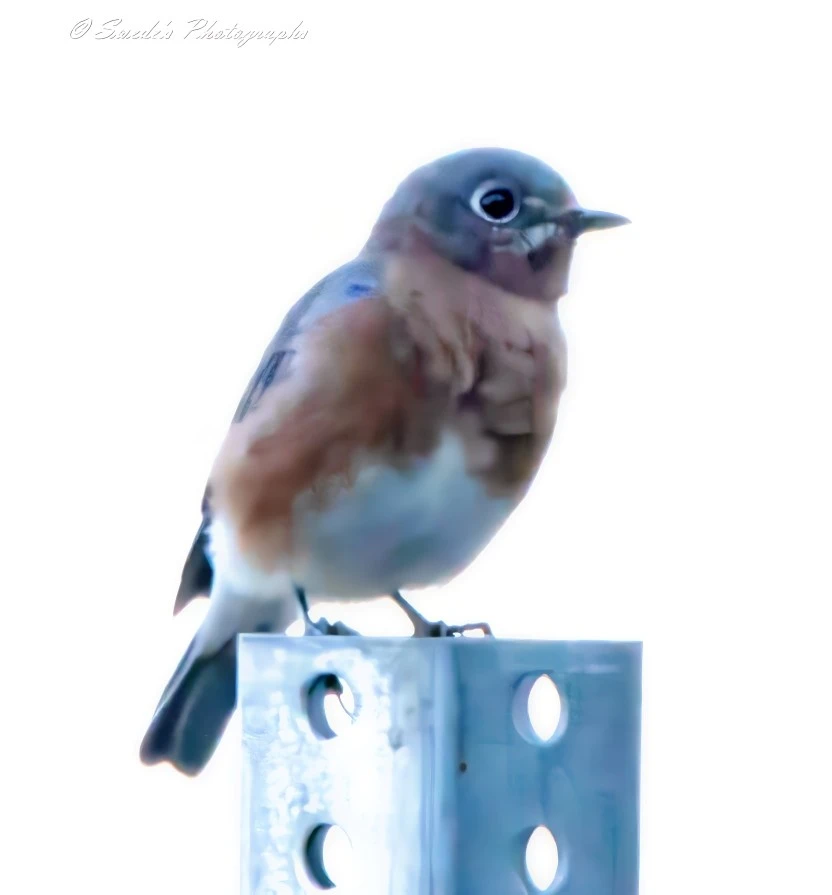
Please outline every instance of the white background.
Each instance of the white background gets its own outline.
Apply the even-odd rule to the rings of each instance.
[[[553,448],[532,495],[479,560],[455,582],[416,601],[427,614],[453,622],[488,618],[500,636],[637,639],[645,642],[642,847],[643,894],[830,892],[829,650],[830,544],[830,220],[827,36],[815,4],[594,2],[436,3],[287,2],[134,4],[88,2],[12,8],[3,22],[2,363],[3,703],[0,891],[11,893],[234,893],[238,886],[237,721],[205,774],[194,781],[138,764],[137,747],[159,695],[205,606],[170,617],[182,561],[196,526],[204,479],[243,388],[284,311],[315,281],[359,250],[382,203],[412,167],[464,146],[506,145],[541,156],[564,174],[584,204],[626,214],[634,225],[583,239],[562,313],[570,349],[570,380]],[[304,41],[235,45],[183,39],[189,18],[251,28],[309,28]],[[171,41],[97,42],[92,35],[117,15],[132,29],[174,21]],[[380,604],[341,615],[367,633],[406,633],[396,609]],[[95,22],[86,38],[70,40],[70,28],[86,16]]]

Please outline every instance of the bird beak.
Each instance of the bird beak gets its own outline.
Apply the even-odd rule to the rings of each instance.
[[[603,211],[583,209],[574,209],[561,217],[567,219],[567,223],[575,237],[589,231],[607,229],[624,225],[631,223],[629,219],[620,215]]]

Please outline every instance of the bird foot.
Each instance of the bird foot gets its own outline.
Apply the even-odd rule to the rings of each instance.
[[[484,622],[459,625],[447,625],[444,621],[430,622],[421,617],[421,623],[412,619],[414,626],[414,632],[413,637],[450,637],[461,636],[470,631],[480,631],[483,636],[494,637],[491,626]]]
[[[483,636],[494,636],[490,626],[485,622],[450,626],[443,621],[431,622],[427,620],[410,605],[397,590],[389,595],[397,605],[404,611],[414,628],[413,637],[446,637],[461,636],[470,631],[480,631]]]
[[[296,596],[303,615],[304,623],[304,636],[360,636],[359,632],[338,621],[331,623],[326,618],[321,618],[317,622],[313,622],[309,615],[309,608],[306,594],[303,588],[296,587]]]
[[[331,623],[323,617],[314,623],[307,615],[304,620],[304,636],[360,636],[359,632],[338,621]]]

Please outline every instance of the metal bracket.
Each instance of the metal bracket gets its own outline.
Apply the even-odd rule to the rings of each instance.
[[[635,643],[506,641],[495,639],[374,639],[359,637],[294,638],[247,634],[240,639],[238,683],[243,729],[242,895],[298,895],[333,887],[331,877],[321,873],[321,834],[334,824],[347,833],[353,852],[352,877],[332,890],[367,895],[523,895],[544,891],[566,895],[636,895],[638,888],[638,818],[641,688],[641,644]],[[560,718],[550,739],[540,740],[529,718],[528,698],[532,683],[543,674],[552,679],[560,697]],[[533,830],[545,826],[557,842],[558,866],[554,880],[536,884],[526,862],[526,848]],[[333,720],[342,704],[350,713],[343,730]]]

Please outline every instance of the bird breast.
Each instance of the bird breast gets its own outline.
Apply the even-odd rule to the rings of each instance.
[[[485,482],[469,470],[464,439],[459,433],[447,430],[429,457],[418,457],[401,469],[378,463],[364,464],[348,488],[341,488],[323,502],[310,492],[299,497],[293,511],[294,573],[311,594],[361,597],[387,593],[395,589],[429,586],[447,580],[469,564],[499,529],[517,503],[513,498],[491,494]]]

